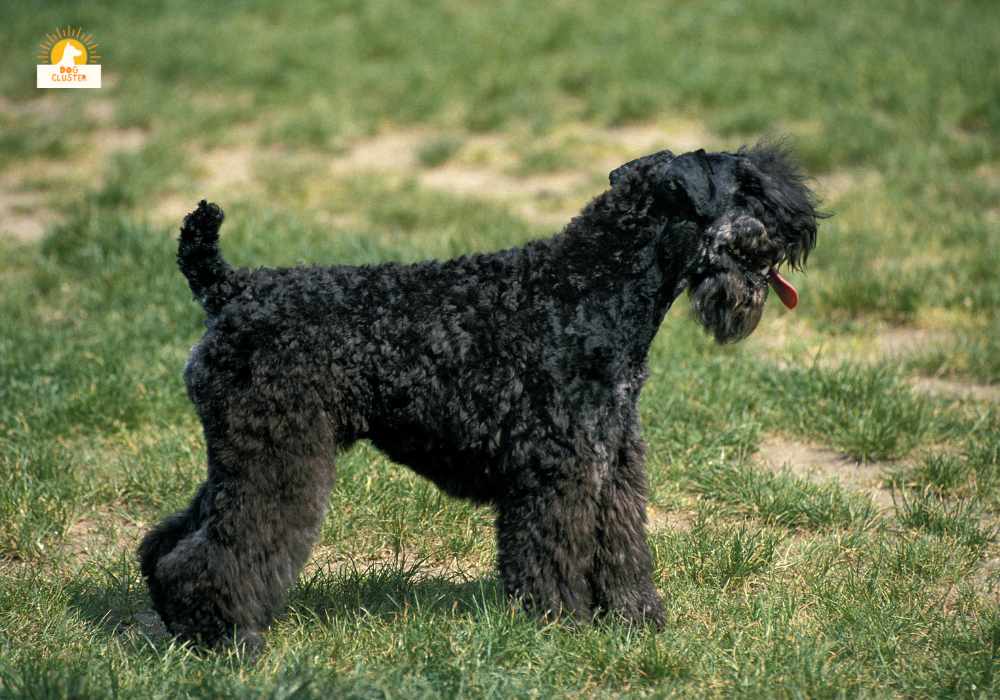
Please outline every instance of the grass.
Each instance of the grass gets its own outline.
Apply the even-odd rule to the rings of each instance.
[[[921,494],[910,500],[904,500],[900,520],[905,525],[922,529],[933,534],[950,538],[964,546],[981,548],[996,539],[996,529],[992,527],[987,528],[980,525],[981,513],[967,501],[945,501],[929,494]]]
[[[918,392],[914,379],[941,376],[958,385],[1000,383],[1000,279],[995,274],[1000,246],[1000,84],[994,78],[1000,17],[987,2],[812,5],[775,0],[725,5],[590,2],[564,6],[521,2],[471,8],[454,3],[304,2],[283,6],[251,0],[227,6],[179,0],[173,3],[47,4],[8,10],[3,31],[12,61],[30,61],[46,31],[71,23],[99,37],[108,88],[39,95],[23,69],[0,74],[0,177],[19,198],[0,204],[0,340],[0,697],[443,697],[513,696],[986,697],[997,694],[1000,665],[1000,491],[1000,410],[995,403]],[[235,264],[366,263],[439,257],[510,246],[547,233],[606,182],[607,163],[639,156],[632,138],[660,129],[666,146],[699,133],[706,147],[734,147],[768,133],[789,133],[835,216],[824,222],[808,275],[795,275],[803,303],[792,316],[772,302],[754,339],[734,347],[716,347],[692,322],[681,299],[655,342],[641,407],[648,448],[655,581],[669,608],[667,629],[655,634],[609,621],[593,626],[539,625],[510,609],[498,588],[491,511],[453,500],[364,444],[342,457],[319,547],[257,661],[226,653],[198,655],[158,629],[132,553],[146,527],[185,503],[204,474],[204,445],[179,375],[202,320],[174,264],[177,215],[160,209],[208,194],[226,204],[225,253]],[[781,472],[762,468],[757,450],[772,435],[840,454],[824,481],[793,460]],[[413,150],[349,172],[329,166],[360,142],[407,129],[422,135]],[[527,185],[512,194],[427,183],[454,163]],[[879,354],[877,342],[886,330],[940,339],[901,355]],[[13,221],[40,208],[57,220],[40,240],[18,241]],[[245,150],[246,172],[218,174],[212,154]],[[123,128],[142,134],[138,147],[112,153],[106,144]],[[579,189],[553,194],[554,175],[582,174]],[[895,505],[869,497],[880,485]]]
[[[736,466],[724,463],[701,465],[690,473],[690,487],[693,491],[734,506],[738,512],[755,516],[764,522],[777,524],[792,528],[866,527],[875,517],[877,511],[866,498],[845,492],[835,481],[821,487],[787,473],[770,474],[745,466]]]
[[[454,137],[444,136],[440,136],[429,140],[422,145],[419,150],[417,156],[421,164],[426,167],[435,167],[444,163],[453,157],[462,146],[462,141]]]
[[[908,361],[909,366],[918,371],[935,376],[954,377],[972,377],[981,382],[989,384],[1000,384],[1000,324],[994,319],[990,319],[987,325],[972,332],[964,332],[960,334],[954,346],[929,349],[927,352]]]
[[[900,457],[908,453],[933,427],[933,407],[916,397],[895,371],[887,366],[863,367],[847,364],[832,369],[798,368],[778,373],[768,370],[763,379],[769,399],[767,410],[777,413],[783,426],[809,437],[818,438],[860,461]]]

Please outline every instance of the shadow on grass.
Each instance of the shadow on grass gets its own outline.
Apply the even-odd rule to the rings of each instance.
[[[65,589],[69,606],[91,629],[95,635],[108,637],[133,633],[156,643],[169,637],[167,630],[152,608],[145,583],[140,574],[137,563],[128,552],[122,552],[114,559],[103,561],[97,560],[87,563],[78,573],[67,582]]]
[[[500,582],[494,575],[470,580],[458,574],[445,574],[429,571],[423,562],[390,561],[372,563],[362,568],[352,565],[336,568],[320,569],[301,579],[290,595],[289,608],[294,614],[303,614],[321,619],[356,617],[361,613],[381,618],[393,618],[413,612],[450,612],[456,615],[477,617],[488,612],[509,607]]]
[[[458,575],[433,573],[421,562],[390,561],[370,563],[363,568],[351,564],[341,567],[325,567],[303,576],[291,590],[286,608],[279,612],[279,620],[290,618],[301,619],[304,626],[330,620],[355,620],[362,616],[390,620],[413,614],[435,613],[476,619],[511,607],[496,576],[467,580]],[[142,646],[152,645],[161,650],[171,644],[173,639],[152,607],[145,584],[134,561],[125,553],[112,561],[88,563],[65,587],[69,607],[90,629],[95,636],[108,638],[116,636]]]

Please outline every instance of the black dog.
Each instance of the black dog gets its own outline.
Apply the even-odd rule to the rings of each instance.
[[[666,151],[632,161],[610,173],[611,186],[555,237],[501,252],[413,264],[237,270],[225,263],[217,247],[222,210],[203,201],[181,227],[178,264],[208,316],[206,333],[193,350],[184,374],[188,391],[203,423],[208,455],[208,477],[187,509],[166,519],[146,536],[139,550],[155,607],[172,633],[210,646],[230,638],[256,645],[310,553],[325,514],[336,452],[363,438],[453,495],[495,507],[499,570],[507,592],[541,616],[570,613],[579,620],[610,612],[627,620],[662,625],[665,613],[651,577],[651,557],[645,536],[646,480],[637,404],[645,376],[647,351],[671,303],[687,289],[697,316],[719,342],[738,341],[752,332],[760,319],[770,283],[788,306],[795,306],[795,291],[777,272],[778,265],[800,266],[815,243],[817,214],[813,195],[782,148],[764,145],[730,154],[697,152],[676,156]]]

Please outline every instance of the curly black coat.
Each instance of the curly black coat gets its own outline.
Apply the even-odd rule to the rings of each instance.
[[[334,477],[334,453],[363,438],[451,494],[495,507],[499,571],[507,591],[540,615],[570,613],[583,620],[608,611],[630,620],[662,624],[665,610],[653,585],[651,555],[645,539],[646,480],[638,408],[648,349],[670,305],[687,288],[700,319],[720,341],[738,340],[756,327],[771,282],[780,263],[800,264],[815,243],[817,215],[811,193],[780,147],[762,146],[733,154],[654,154],[624,165],[611,174],[612,188],[592,201],[559,235],[500,252],[412,264],[236,270],[223,261],[217,245],[222,210],[203,201],[183,222],[178,258],[181,269],[208,315],[206,334],[194,348],[184,374],[189,394],[203,422],[208,454],[208,477],[187,509],[168,518],[147,535],[139,552],[154,604],[172,633],[209,645],[233,638],[256,644],[304,564],[319,533]]]

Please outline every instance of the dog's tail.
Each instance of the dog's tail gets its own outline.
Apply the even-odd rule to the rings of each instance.
[[[225,215],[218,205],[202,200],[195,211],[185,216],[180,232],[178,253],[177,257],[179,268],[186,278],[193,293],[205,310],[211,314],[217,313],[238,291],[232,280],[232,268],[223,258],[218,246],[219,230]]]

